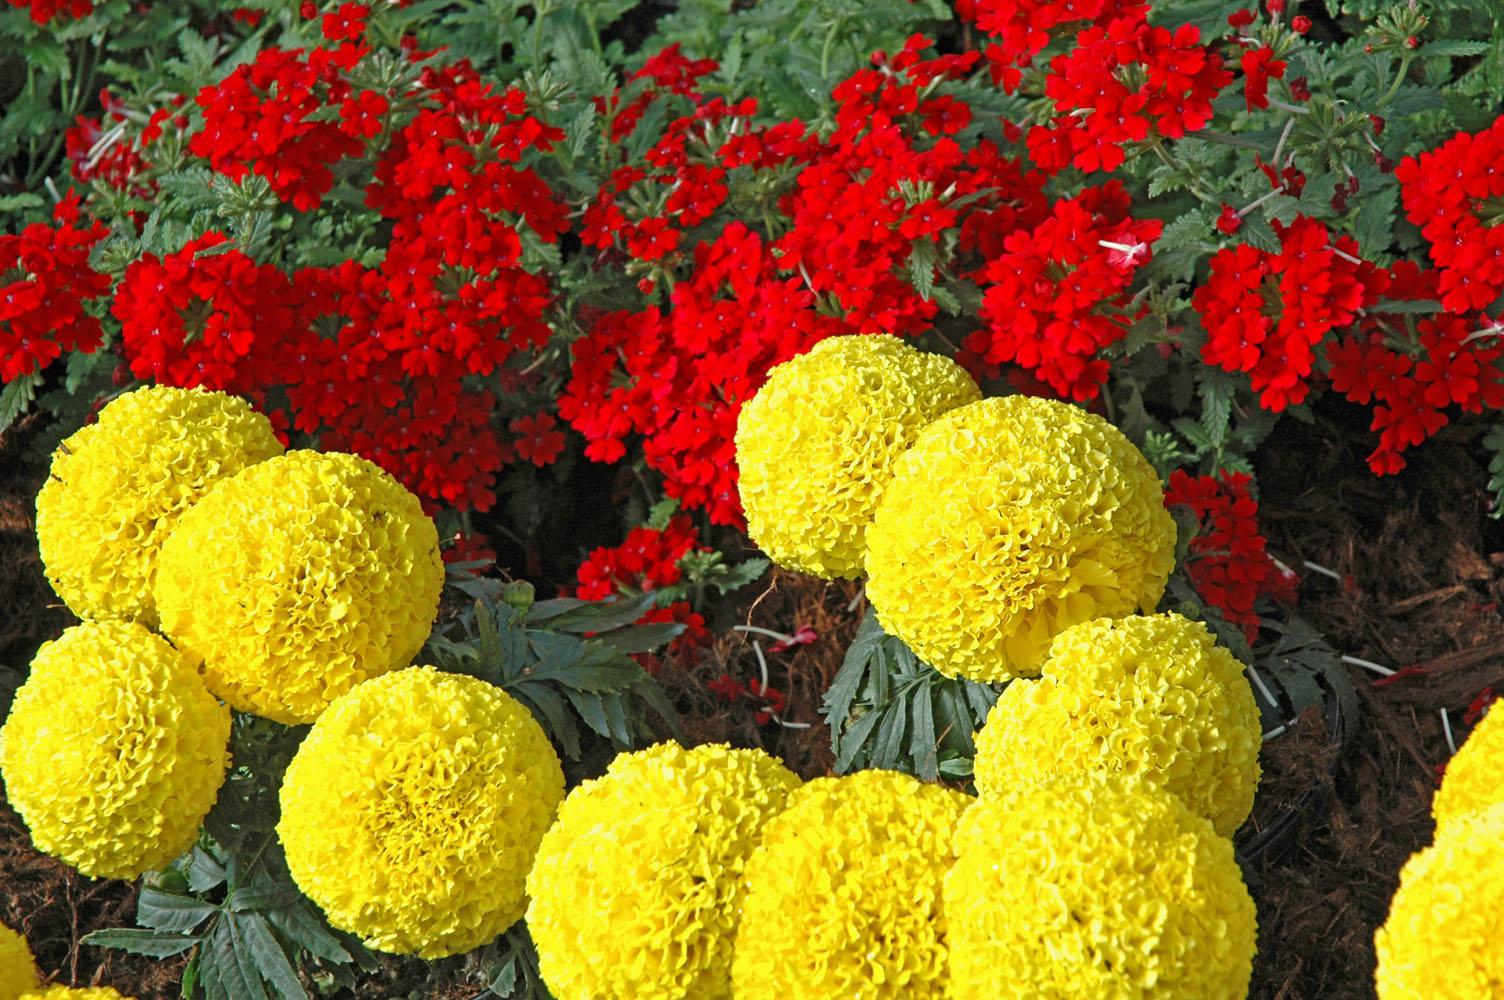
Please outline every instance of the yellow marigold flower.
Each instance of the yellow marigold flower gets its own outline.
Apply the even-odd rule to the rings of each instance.
[[[798,997],[802,1000],[938,999],[945,995],[947,921],[941,907],[941,880],[954,857],[950,842],[969,797],[894,771],[864,771],[843,777],[816,779],[792,793],[786,811],[770,820],[746,868],[746,893],[733,964],[734,994],[746,998]]]
[[[435,958],[470,950],[494,939],[522,916],[525,906],[524,881],[540,841],[553,820],[563,794],[563,771],[549,740],[527,709],[501,689],[475,678],[415,666],[366,681],[334,701],[313,726],[284,775],[278,831],[293,879],[337,927],[359,936],[373,949]]]
[[[1439,830],[1435,842],[1412,857],[1403,868],[1387,921],[1376,933],[1377,966],[1376,985],[1379,1000],[1497,1000],[1504,996],[1504,945],[1500,936],[1504,913],[1504,803],[1468,816],[1457,817]]]
[[[956,838],[957,861],[944,879],[944,904],[950,930],[951,1000],[993,1000],[1001,996],[1062,1000],[1244,1000],[1249,988],[1256,937],[1255,906],[1243,883],[1231,843],[1174,796],[1140,779],[1093,772],[1055,776],[1000,797],[979,799],[962,818]]]
[[[22,994],[19,1000],[131,1000],[111,987],[72,987],[56,985],[38,991]]]
[[[0,924],[0,1000],[14,1000],[22,994],[35,988],[37,981],[33,957],[24,936]]]
[[[916,350],[892,335],[856,335],[827,338],[804,354],[771,369],[767,382],[741,410],[735,437],[740,493],[751,539],[779,565],[827,578],[855,578],[863,572],[865,532],[897,458],[908,449],[924,426],[946,411],[981,398],[972,377],[949,358]]]
[[[355,455],[294,451],[250,468],[224,482],[184,515],[162,550],[156,594],[163,630],[182,648],[202,658],[209,688],[237,709],[288,724],[312,722],[331,701],[364,680],[409,664],[429,635],[444,579],[435,526],[415,497],[385,471]]]
[[[1504,801],[1504,709],[1496,703],[1485,715],[1447,766],[1441,786],[1433,800],[1433,813],[1439,829],[1459,818],[1483,811]]]
[[[1239,661],[1221,646],[1202,623],[1172,614],[1095,620],[1068,628],[1055,638],[1040,680],[1015,682],[1005,689],[976,739],[975,781],[981,795],[997,795],[1048,774],[1096,770],[1140,776],[1177,794],[1191,810],[1211,820],[1220,834],[1230,836],[1250,814],[1260,774],[1258,758],[1262,737],[1258,708]]]
[[[102,408],[96,421],[66,439],[52,457],[50,474],[37,499],[36,531],[46,574],[59,596],[80,618],[124,618],[157,625],[153,593],[159,550],[182,515],[222,479],[283,452],[269,421],[241,399],[217,392],[151,386],[123,395]]]
[[[135,622],[100,622],[77,625],[41,648],[0,732],[0,770],[10,802],[28,826],[37,849],[63,859],[89,876],[129,879],[166,865],[191,847],[221,785],[228,763],[229,711],[206,690],[193,660]]]
[[[1067,403],[1022,396],[988,399],[950,411],[923,430],[914,446],[899,459],[867,535],[868,595],[884,628],[945,674],[987,681],[1037,674],[1054,636],[1069,626],[1103,616],[1117,617],[1156,606],[1173,566],[1176,531],[1154,470],[1127,438],[1103,419]]]
[[[690,750],[668,743],[617,757],[602,778],[581,784],[565,800],[557,822],[544,838],[528,881],[528,928],[537,947],[542,975],[551,992],[562,1000],[729,1000],[732,946],[741,909],[743,871],[765,821],[780,810],[799,780],[775,759],[760,751],[709,745]]]

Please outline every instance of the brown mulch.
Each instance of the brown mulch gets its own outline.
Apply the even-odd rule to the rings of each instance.
[[[1261,515],[1275,555],[1302,571],[1301,611],[1341,651],[1403,672],[1386,682],[1361,667],[1349,668],[1363,707],[1359,719],[1344,719],[1345,746],[1334,747],[1327,717],[1312,710],[1264,750],[1264,779],[1253,826],[1295,821],[1295,832],[1273,850],[1247,860],[1246,872],[1259,907],[1260,945],[1250,996],[1262,1000],[1371,1000],[1374,931],[1384,919],[1402,862],[1431,839],[1429,802],[1448,749],[1440,712],[1446,708],[1456,742],[1465,738],[1464,711],[1486,686],[1504,692],[1504,528],[1485,516],[1484,472],[1466,429],[1416,450],[1410,468],[1397,477],[1376,480],[1362,462],[1370,443],[1356,409],[1322,406],[1314,428],[1287,420],[1259,458]],[[727,631],[692,669],[667,662],[658,676],[682,713],[686,738],[765,747],[806,777],[829,772],[832,752],[817,706],[856,627],[854,584],[831,584],[776,572],[738,601],[736,622],[789,632],[808,624],[820,635],[818,642],[767,656],[772,684],[789,695],[781,719],[810,727],[759,724],[755,700],[728,702],[706,689],[724,673],[744,683],[758,675],[752,635]],[[108,983],[141,1000],[175,997],[180,963],[161,963],[82,945],[77,940],[91,928],[130,925],[135,890],[127,883],[86,879],[31,850],[22,825],[0,798],[0,920],[27,933],[45,973],[60,983]],[[15,434],[0,443],[0,665],[23,666],[37,645],[67,624],[40,572],[30,521],[38,473],[17,463]],[[444,965],[433,986],[421,964],[391,960],[361,992],[362,997],[470,997],[479,991],[465,969]],[[1336,580],[1303,567],[1306,560],[1338,574]]]

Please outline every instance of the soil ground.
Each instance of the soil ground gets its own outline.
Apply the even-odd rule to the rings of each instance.
[[[1247,874],[1260,911],[1260,946],[1250,996],[1259,1000],[1365,1000],[1372,997],[1373,931],[1384,918],[1403,860],[1431,840],[1429,801],[1450,751],[1441,713],[1445,709],[1456,743],[1465,736],[1464,713],[1484,688],[1504,689],[1504,529],[1486,516],[1485,473],[1465,426],[1418,449],[1408,470],[1396,477],[1376,480],[1362,462],[1370,443],[1358,411],[1339,405],[1319,408],[1315,426],[1286,420],[1260,457],[1261,515],[1275,555],[1300,570],[1308,561],[1337,575],[1304,570],[1300,610],[1341,652],[1403,671],[1387,681],[1360,667],[1351,668],[1362,708],[1359,719],[1342,721],[1346,739],[1336,747],[1322,715],[1310,712],[1264,750],[1265,775],[1252,828],[1293,821],[1293,833],[1248,863]],[[774,658],[772,683],[790,696],[784,719],[814,724],[806,730],[757,723],[753,703],[727,704],[704,687],[726,670],[744,680],[755,675],[750,644],[740,633],[721,641],[695,669],[665,667],[661,679],[686,715],[686,737],[767,747],[805,776],[826,773],[832,759],[817,705],[856,626],[852,588],[777,573],[745,600],[745,622],[783,631],[810,624],[821,639]],[[131,924],[135,891],[128,883],[87,879],[32,850],[21,822],[0,800],[0,920],[26,933],[48,978],[78,985],[107,983],[140,1000],[175,997],[179,963],[159,963],[78,944],[90,929]],[[39,571],[30,511],[40,474],[17,458],[25,426],[0,443],[0,666],[22,668],[38,645],[68,624]],[[465,968],[444,966],[427,982],[422,965],[392,960],[361,996],[459,999],[481,992]]]

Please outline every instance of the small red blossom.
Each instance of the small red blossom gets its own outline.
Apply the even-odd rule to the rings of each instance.
[[[57,17],[82,18],[93,12],[93,0],[7,0],[11,8],[28,9],[31,20],[37,24],[45,24]]]
[[[321,31],[327,41],[356,41],[364,34],[367,20],[370,14],[370,7],[363,4],[346,2],[341,4],[337,11],[324,15],[321,24]]]
[[[512,420],[509,425],[510,430],[519,437],[512,444],[518,457],[539,467],[547,466],[557,459],[564,449],[565,439],[563,432],[556,429],[557,422],[554,416],[548,413],[540,413],[534,415],[519,417]]]
[[[1222,233],[1230,235],[1235,234],[1242,226],[1242,216],[1230,205],[1224,204],[1215,224],[1217,229]]]
[[[19,235],[0,235],[0,383],[37,372],[68,351],[94,352],[102,340],[100,320],[84,312],[85,304],[108,294],[111,280],[88,265],[93,247],[109,232],[101,222],[86,228],[78,226],[77,196],[71,193],[54,211],[55,225],[37,223],[25,227]]]
[[[1245,79],[1245,103],[1247,110],[1268,108],[1268,83],[1270,79],[1279,79],[1283,78],[1287,65],[1285,61],[1274,58],[1273,50],[1266,45],[1257,49],[1244,52],[1241,57],[1241,64]]]

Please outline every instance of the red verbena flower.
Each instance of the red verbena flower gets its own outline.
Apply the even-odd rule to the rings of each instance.
[[[111,280],[88,265],[93,247],[109,233],[102,222],[85,228],[78,226],[78,200],[72,192],[54,211],[54,225],[37,223],[25,227],[19,235],[0,235],[0,383],[39,371],[67,351],[93,352],[103,339],[100,321],[84,312],[84,304],[108,294]]]
[[[1250,477],[1240,473],[1224,473],[1218,476],[1192,476],[1179,469],[1171,474],[1165,497],[1166,507],[1183,507],[1196,517],[1199,530],[1190,542],[1186,571],[1198,593],[1209,604],[1220,609],[1229,621],[1241,626],[1250,643],[1256,638],[1260,620],[1254,609],[1257,601],[1266,595],[1288,603],[1294,599],[1298,576],[1280,566],[1267,554],[1267,543],[1258,526],[1258,504],[1249,493]]]

